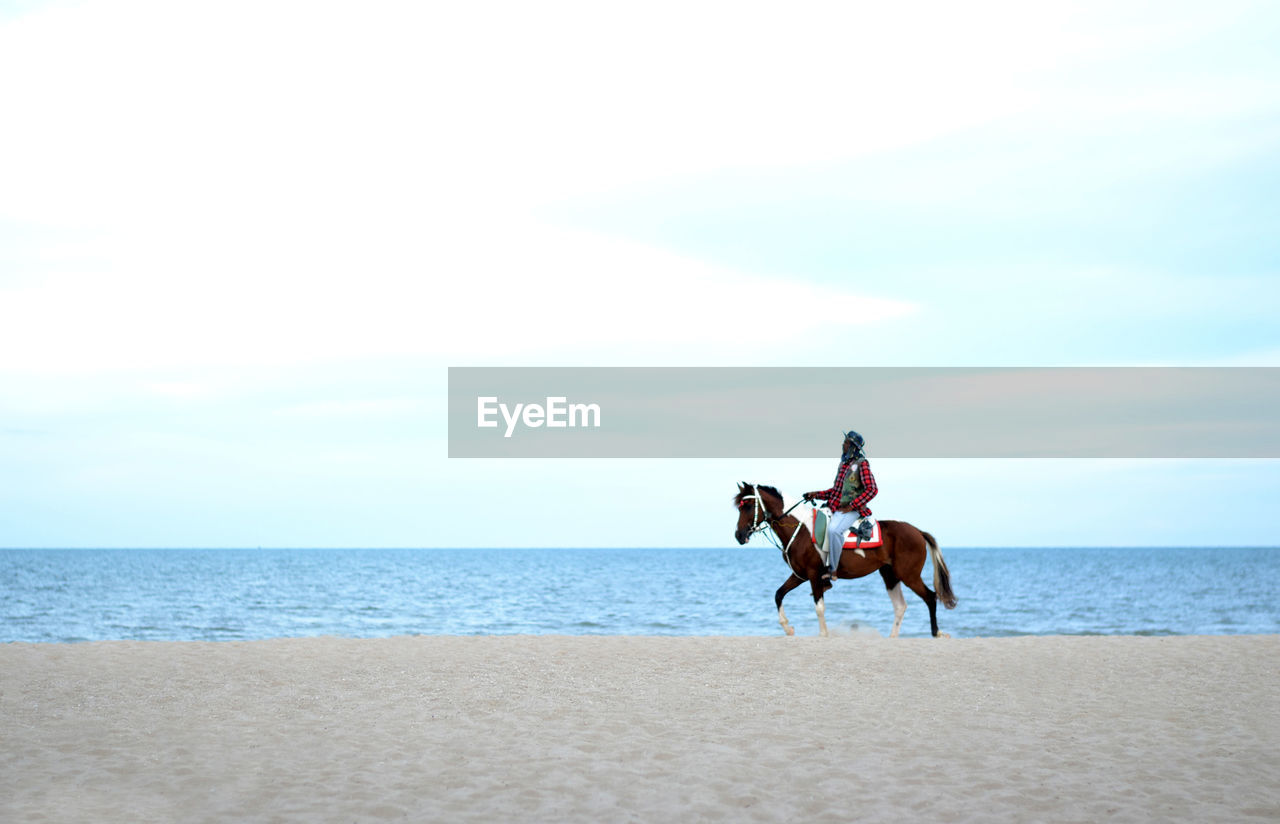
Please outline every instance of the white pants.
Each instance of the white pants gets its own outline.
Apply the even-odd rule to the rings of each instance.
[[[829,518],[826,535],[828,544],[829,556],[829,568],[833,572],[838,568],[840,556],[849,529],[861,518],[857,510],[846,512],[832,512]]]

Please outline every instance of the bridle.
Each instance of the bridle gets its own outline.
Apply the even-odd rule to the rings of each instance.
[[[777,528],[778,524],[794,510],[803,500],[798,501],[780,515],[776,516],[769,513],[757,485],[750,485],[753,494],[749,496],[745,495],[739,500],[738,509],[744,509],[748,500],[754,500],[753,527],[748,533],[748,541],[752,535],[769,527]],[[800,531],[801,523],[797,518],[797,523],[784,547],[775,530],[767,532],[771,540],[783,553],[785,557],[789,558],[789,551],[793,542]],[[761,515],[762,509],[764,513],[763,519]]]
[[[775,519],[769,512],[757,487],[751,485],[753,495],[740,497],[737,509],[741,510],[745,508],[748,500],[754,501],[754,506],[752,528],[748,533],[748,537],[772,525]],[[762,509],[766,517],[762,519],[760,515]]]

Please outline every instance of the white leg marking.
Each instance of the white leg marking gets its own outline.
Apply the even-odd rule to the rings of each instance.
[[[821,597],[815,602],[815,610],[818,618],[821,636],[825,637],[829,635],[828,629],[825,620],[825,599]]]
[[[794,635],[794,628],[791,627],[787,619],[784,609],[780,606],[778,611],[779,615],[779,623],[789,637]]]
[[[893,604],[895,618],[890,638],[898,637],[901,624],[907,607],[905,598],[903,594],[901,581],[893,589],[889,591],[889,595]]]

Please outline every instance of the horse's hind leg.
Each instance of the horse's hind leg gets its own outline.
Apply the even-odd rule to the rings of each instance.
[[[906,602],[902,592],[902,585],[901,581],[889,565],[881,566],[879,571],[883,579],[894,609],[894,622],[890,638],[898,637],[902,620],[906,610]]]
[[[803,583],[803,580],[792,575],[778,589],[775,594],[775,603],[778,613],[778,619],[781,626],[788,636],[793,636],[795,632],[793,627],[788,622],[783,606],[783,600],[786,594]]]
[[[938,626],[936,609],[937,605],[937,599],[935,593],[926,586],[917,574],[911,579],[904,579],[904,583],[914,592],[923,599],[929,610],[932,637],[940,637]],[[941,634],[941,637],[950,637],[945,634]]]
[[[890,638],[897,638],[899,634],[900,629],[907,605],[903,592],[901,582],[898,582],[893,589],[889,590],[889,595],[893,604],[894,610],[895,618]]]

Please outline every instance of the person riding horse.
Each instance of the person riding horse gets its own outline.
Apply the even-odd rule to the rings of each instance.
[[[872,514],[866,504],[877,494],[878,488],[863,449],[865,441],[857,432],[850,430],[844,434],[840,464],[831,488],[804,493],[803,497],[807,502],[820,501],[832,512],[827,528],[827,537],[829,552],[829,570],[824,579],[834,580],[846,534],[855,522]]]

